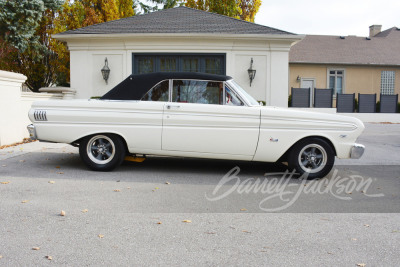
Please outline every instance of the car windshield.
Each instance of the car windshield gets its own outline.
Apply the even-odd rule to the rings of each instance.
[[[258,106],[260,104],[249,94],[238,84],[233,80],[229,80],[228,83],[232,85],[235,89],[238,92],[244,97],[245,97],[250,105]]]

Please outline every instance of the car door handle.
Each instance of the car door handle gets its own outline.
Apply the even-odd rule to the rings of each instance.
[[[167,105],[167,109],[169,109],[176,108],[176,109],[181,107],[178,105]]]

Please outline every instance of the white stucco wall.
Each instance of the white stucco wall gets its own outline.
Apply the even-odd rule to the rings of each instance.
[[[233,77],[240,85],[258,100],[265,101],[269,105],[287,107],[288,93],[288,58],[291,45],[302,38],[299,36],[278,36],[242,35],[217,35],[184,35],[173,36],[159,35],[114,35],[110,36],[90,35],[81,36],[77,35],[56,36],[56,38],[67,42],[71,57],[71,87],[77,90],[76,98],[88,98],[102,95],[111,89],[132,73],[132,53],[202,53],[206,54],[215,53],[222,53],[226,55],[226,74]],[[104,81],[100,71],[103,66],[105,57],[111,70],[108,85]],[[253,60],[253,67],[257,72],[251,88],[247,70],[250,66],[251,57]]]
[[[27,77],[22,74],[4,71],[0,71],[0,146],[12,144],[21,141],[29,136],[26,126],[31,123],[28,117],[28,112],[33,102],[35,101],[51,99],[62,99],[62,94],[31,93],[21,93],[21,85],[26,81]]]

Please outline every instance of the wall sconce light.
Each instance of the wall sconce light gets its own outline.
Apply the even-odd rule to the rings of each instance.
[[[252,82],[254,79],[256,74],[256,70],[252,68],[253,64],[253,58],[251,58],[251,62],[250,67],[248,70],[248,73],[250,81],[250,88],[252,83]]]
[[[105,80],[106,84],[108,84],[108,81],[107,83],[109,76],[110,72],[110,68],[108,66],[108,60],[106,56],[105,60],[105,64],[103,68],[101,70],[102,75],[104,80]]]
[[[298,74],[296,81],[299,82],[301,81],[301,78]]]

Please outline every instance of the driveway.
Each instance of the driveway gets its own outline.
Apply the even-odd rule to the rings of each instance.
[[[243,265],[330,266],[336,265],[351,266],[396,266],[400,260],[398,249],[400,242],[400,152],[400,125],[367,124],[366,130],[358,140],[368,148],[361,160],[338,160],[334,169],[326,179],[315,181],[304,181],[290,175],[284,164],[273,164],[176,158],[150,157],[142,163],[126,162],[114,172],[102,173],[89,171],[80,160],[77,149],[63,144],[31,143],[0,150],[0,266],[38,266],[55,265],[78,266],[184,265],[189,266]]]

